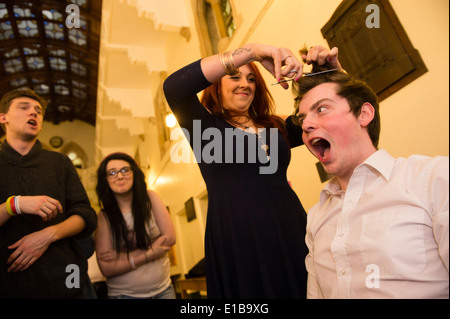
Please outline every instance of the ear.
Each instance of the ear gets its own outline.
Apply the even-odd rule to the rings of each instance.
[[[4,124],[7,123],[6,114],[4,113],[0,113],[0,124]]]
[[[358,120],[361,126],[363,127],[367,127],[373,119],[375,116],[375,108],[370,103],[366,102],[361,106],[360,116],[359,114]]]

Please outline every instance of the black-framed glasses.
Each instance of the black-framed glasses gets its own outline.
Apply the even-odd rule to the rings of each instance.
[[[112,179],[117,178],[119,171],[122,175],[123,176],[127,176],[131,174],[132,170],[132,168],[128,166],[125,166],[118,170],[112,169],[111,169],[106,172],[106,177]]]

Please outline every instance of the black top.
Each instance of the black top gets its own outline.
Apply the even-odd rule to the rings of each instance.
[[[23,156],[14,150],[5,140],[1,145],[0,154],[0,202],[5,202],[8,197],[16,195],[28,196],[37,195],[45,195],[58,200],[63,208],[63,213],[48,221],[44,222],[40,216],[25,214],[12,217],[4,224],[0,228],[0,299],[9,298],[63,298],[82,297],[82,291],[87,281],[87,260],[78,241],[91,235],[96,228],[97,220],[95,211],[91,208],[89,200],[75,169],[69,158],[62,154],[42,149],[42,144],[38,140],[29,153]],[[80,215],[86,223],[85,229],[77,236],[60,240],[50,245],[43,255],[25,271],[7,272],[9,266],[5,263],[14,250],[7,248],[24,236],[61,222],[72,215]],[[79,278],[80,288],[75,287]],[[68,287],[65,280],[69,282]]]
[[[306,214],[298,198],[287,181],[286,172],[291,155],[288,143],[277,129],[267,129],[259,135],[246,132],[233,126],[224,120],[211,114],[198,100],[197,93],[212,84],[205,79],[198,61],[183,68],[169,76],[164,84],[164,92],[171,108],[193,149],[208,190],[208,214],[205,238],[205,250],[208,298],[304,298],[306,294],[306,272],[304,260],[307,254],[305,242]],[[290,146],[301,145],[301,130],[288,118],[286,125]],[[266,143],[268,146],[269,162],[263,147]]]

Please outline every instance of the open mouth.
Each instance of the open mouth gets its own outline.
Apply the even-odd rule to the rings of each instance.
[[[313,138],[310,143],[315,150],[319,157],[319,160],[323,161],[327,159],[330,153],[330,143],[326,140],[322,138]]]
[[[29,124],[33,126],[34,127],[38,126],[37,125],[37,121],[32,119],[27,122],[27,124]]]

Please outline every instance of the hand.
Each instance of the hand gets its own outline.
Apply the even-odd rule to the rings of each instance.
[[[278,82],[286,77],[291,78],[295,77],[295,81],[302,75],[303,65],[295,56],[290,49],[261,44],[251,44],[250,46],[261,65],[273,75]],[[285,89],[286,89],[290,86],[285,82],[279,84]]]
[[[57,214],[63,212],[62,206],[59,201],[50,197],[46,196],[21,196],[20,199],[19,206],[22,214],[28,214],[40,216],[44,221],[52,220]]]
[[[304,59],[308,65],[313,62],[317,62],[320,66],[326,63],[326,62],[330,63],[333,68],[338,68],[345,72],[342,67],[338,59],[338,48],[334,47],[330,50],[320,45],[316,45],[308,50],[308,55],[302,55],[302,59]]]
[[[157,259],[163,256],[167,253],[168,253],[171,247],[172,246],[165,245],[166,239],[168,239],[164,236],[160,236],[152,243],[151,248],[150,247],[148,251],[147,249],[147,255],[153,255],[153,259],[152,257],[151,260]]]
[[[7,248],[10,249],[16,249],[10,256],[7,261],[7,263],[12,265],[8,268],[8,272],[23,271],[27,269],[38,259],[39,259],[53,241],[53,234],[51,226],[40,231],[35,232],[25,236],[18,241],[12,245]]]

